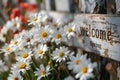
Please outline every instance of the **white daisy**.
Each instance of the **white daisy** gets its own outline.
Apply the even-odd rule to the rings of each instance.
[[[25,32],[27,32],[23,35],[22,40],[24,45],[27,46],[31,46],[29,45],[33,44],[32,38],[33,40],[33,34],[29,31],[26,30]]]
[[[85,61],[86,59],[87,61],[87,55],[80,55],[80,53],[77,53],[76,57],[71,55],[69,58],[70,58],[70,61],[67,62],[68,66],[69,71],[70,70],[73,70],[74,74],[75,73],[79,72],[78,69],[81,65],[81,63]]]
[[[52,56],[54,61],[55,59],[57,63],[58,62],[65,61],[67,57],[68,56],[70,51],[69,52],[68,48],[63,46],[64,47],[56,48],[55,51],[54,50]]]
[[[40,22],[44,24],[47,24],[47,21],[49,17],[47,13],[42,11],[43,12],[38,13],[39,16],[41,16]]]
[[[50,41],[52,30],[48,27],[50,26],[44,26],[46,27],[41,27],[38,32],[39,33],[37,33],[34,35],[34,39],[38,41],[38,42],[45,43],[49,41]]]
[[[54,43],[59,44],[61,42],[66,42],[67,40],[66,35],[63,29],[59,29],[61,30],[55,30],[53,34],[52,35],[52,42],[56,42]]]
[[[34,72],[36,77],[37,76],[38,76],[37,80],[39,80],[43,77],[45,77],[49,75],[50,73],[50,66],[43,67],[45,66],[42,64],[39,66],[41,67],[36,69],[38,70]]]
[[[11,40],[10,44],[9,45],[12,50],[15,51],[19,50],[19,48],[23,45],[22,42],[22,38],[19,38]]]
[[[64,26],[64,29],[67,35],[68,39],[69,39],[73,36],[75,36],[76,29],[76,25],[72,23],[73,24],[69,24],[66,26]]]
[[[86,80],[90,78],[94,77],[93,73],[92,73],[94,68],[98,65],[95,63],[91,63],[90,60],[87,60],[82,63],[80,68],[78,68],[79,72],[76,74],[75,78],[79,78],[79,80]]]
[[[30,66],[31,62],[27,60],[28,61],[20,61],[15,63],[17,64],[13,64],[11,68],[11,70],[14,70],[12,71],[17,70],[18,72],[22,72],[25,73],[25,71],[30,69]]]
[[[8,44],[5,44],[2,48],[1,50],[0,48],[1,52],[0,53],[3,53],[3,51],[5,56],[6,56],[10,54],[12,52],[13,52],[11,48]]]
[[[11,20],[11,24],[10,27],[11,25],[10,29],[13,30],[14,33],[15,31],[19,30],[21,23],[21,21],[19,17],[17,17]]]
[[[13,70],[11,74],[9,74],[8,80],[23,80],[23,78],[20,74],[19,72],[14,70],[14,72]]]
[[[34,24],[32,25],[40,26],[41,25],[40,22],[41,16],[40,16],[36,13],[34,14],[32,14],[29,19],[28,22],[30,23],[28,25]]]
[[[18,53],[14,53],[17,55],[16,58],[17,61],[25,61],[29,60],[30,61],[31,60],[31,56],[33,56],[32,51],[29,49],[25,49],[21,51]]]
[[[68,75],[70,76],[68,76],[63,80],[75,80],[72,76]]]
[[[35,57],[37,58],[41,57],[39,58],[43,58],[43,57],[45,53],[48,49],[47,45],[45,44],[39,44],[37,48],[34,49],[35,53]]]

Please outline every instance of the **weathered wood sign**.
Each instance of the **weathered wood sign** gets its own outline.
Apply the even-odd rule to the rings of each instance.
[[[75,39],[74,37],[73,44],[73,45],[81,48],[87,51],[96,53],[101,55],[102,56],[110,58],[115,60],[120,61],[120,24],[119,20],[120,22],[120,17],[116,16],[118,17],[112,16],[108,16],[93,14],[83,14],[79,15],[75,15],[74,22],[79,28],[78,27],[78,31],[76,37]]]

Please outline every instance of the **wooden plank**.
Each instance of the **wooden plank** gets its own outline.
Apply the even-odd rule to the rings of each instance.
[[[104,57],[107,57],[115,60],[120,61],[120,25],[119,20],[120,22],[120,17],[118,17],[110,16],[112,17],[105,15],[106,16],[102,15],[88,15],[81,14],[79,15],[75,15],[74,22],[78,27],[79,25],[79,31],[78,31],[76,36],[73,40],[73,45],[80,48],[85,50],[89,52],[93,52],[98,54]]]
[[[120,14],[120,0],[116,0],[116,8],[117,14]]]
[[[79,0],[79,8],[81,13],[93,13],[96,6],[96,0]]]
[[[116,0],[107,0],[107,14],[116,14]]]
[[[56,9],[55,2],[55,0],[44,0],[45,5],[44,5],[46,10],[53,11],[57,10]]]

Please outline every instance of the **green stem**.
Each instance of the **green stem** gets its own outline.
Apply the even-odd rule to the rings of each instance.
[[[50,80],[46,77],[45,75],[45,80]]]
[[[26,80],[30,80],[30,77],[26,69],[26,73],[25,73],[27,78],[29,78]]]

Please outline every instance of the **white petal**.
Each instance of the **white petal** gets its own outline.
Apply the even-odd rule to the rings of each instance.
[[[81,75],[83,74],[79,73],[75,75],[75,77],[77,80],[80,76],[81,78]]]

